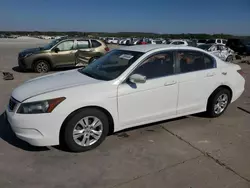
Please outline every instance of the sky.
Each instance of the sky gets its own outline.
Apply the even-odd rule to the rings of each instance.
[[[250,0],[39,0],[1,0],[0,5],[0,30],[9,31],[13,30],[24,31],[72,31],[95,32],[141,32],[170,33],[174,34],[181,33],[223,33],[239,35],[250,35]]]

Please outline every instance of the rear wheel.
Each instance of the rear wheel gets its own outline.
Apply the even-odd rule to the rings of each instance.
[[[229,55],[226,60],[228,62],[232,62],[233,60],[233,56],[231,55]]]
[[[211,95],[208,101],[207,110],[207,115],[210,117],[218,117],[224,113],[224,112],[227,108],[231,100],[231,94],[229,90],[225,88],[219,88]]]
[[[63,128],[62,134],[61,137],[62,138],[64,143],[69,150],[75,152],[82,152],[93,149],[100,145],[103,142],[109,131],[109,122],[107,116],[101,111],[97,109],[91,108],[87,108],[83,110],[82,110],[76,114],[67,122]]]
[[[45,60],[37,60],[39,61],[35,62],[34,67],[35,72],[41,73],[45,73],[50,71],[50,64]]]

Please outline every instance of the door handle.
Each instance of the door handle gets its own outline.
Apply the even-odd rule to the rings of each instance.
[[[177,83],[177,81],[173,80],[174,81],[167,82],[163,85],[165,86],[168,86],[173,85]]]
[[[207,73],[206,77],[211,77],[215,75],[214,71],[213,73]]]

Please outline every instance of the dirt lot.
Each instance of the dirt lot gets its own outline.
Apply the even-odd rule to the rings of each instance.
[[[92,151],[78,154],[65,152],[56,147],[42,148],[33,147],[16,138],[1,114],[0,119],[0,188],[61,188],[72,187],[93,188],[97,187],[140,188],[150,187],[165,188],[220,188],[224,187],[231,188],[245,188],[250,187],[250,113],[250,80],[250,65],[241,64],[246,76],[246,91],[243,96],[229,107],[225,114],[215,120],[197,116],[190,116],[149,125],[110,136],[106,140],[100,147]],[[9,71],[15,75],[15,81],[4,81],[0,78],[0,113],[3,113],[11,93],[12,89],[24,81],[40,75],[33,73],[19,73],[17,67],[17,53],[22,49],[41,45],[47,42],[40,40],[35,41],[10,39],[8,40],[0,40],[0,70]]]

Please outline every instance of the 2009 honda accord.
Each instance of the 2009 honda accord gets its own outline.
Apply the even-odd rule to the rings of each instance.
[[[145,45],[139,46],[124,47],[110,52],[84,68],[57,73],[29,80],[15,89],[12,94],[6,113],[13,130],[18,137],[34,146],[43,146],[56,145],[64,143],[71,151],[78,152],[93,149],[103,142],[108,134],[128,128],[148,123],[206,111],[210,117],[220,116],[226,109],[230,103],[240,97],[244,90],[245,81],[239,66],[231,63],[227,63],[201,49],[190,47],[163,45]]]

